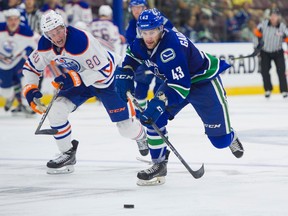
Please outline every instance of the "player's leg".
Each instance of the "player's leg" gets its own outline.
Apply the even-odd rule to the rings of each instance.
[[[131,101],[126,102],[122,100],[119,96],[114,90],[114,85],[112,85],[105,89],[99,89],[95,92],[95,96],[101,100],[112,122],[115,122],[119,131],[122,136],[136,141],[141,155],[146,156],[149,152],[147,141],[146,132],[144,128],[141,124],[135,117],[135,110],[133,105]]]
[[[285,72],[286,71],[284,55],[283,50],[277,52],[274,57],[274,61],[276,66],[276,69],[278,76],[280,91],[280,93],[282,93],[283,98],[287,98],[288,97],[287,88],[287,80]]]
[[[265,93],[265,97],[268,98],[269,98],[273,89],[273,85],[272,87],[270,72],[269,72],[271,68],[271,60],[270,54],[267,53],[263,51],[260,52],[261,60],[261,73],[263,81]]]
[[[70,173],[74,171],[74,167],[73,166],[76,162],[76,152],[78,144],[78,141],[75,140],[71,141],[71,137],[72,131],[70,123],[68,119],[69,114],[72,112],[83,103],[90,97],[89,92],[87,88],[78,87],[80,88],[74,88],[70,90],[66,91],[60,91],[59,96],[54,102],[52,106],[48,115],[49,122],[51,128],[59,130],[58,132],[54,137],[56,143],[60,152],[58,157],[47,162],[47,168],[48,166],[47,174],[55,174]]]
[[[9,111],[11,108],[13,104],[15,93],[14,95],[13,80],[13,70],[4,70],[0,68],[0,89],[1,87],[0,95],[5,98],[5,103],[4,107],[5,111]]]
[[[244,150],[242,145],[238,137],[235,132],[231,127],[230,118],[228,110],[228,106],[226,98],[226,93],[222,85],[220,77],[216,77],[216,78],[207,83],[197,84],[192,85],[191,92],[186,99],[191,103],[202,120],[204,125],[205,131],[210,141],[215,147],[220,149],[228,147],[228,146],[235,157],[239,158],[243,156]]]
[[[165,183],[165,177],[167,174],[167,165],[170,151],[167,149],[167,145],[158,133],[154,129],[152,126],[147,127],[147,131],[148,143],[153,166],[147,169],[139,171],[137,175],[138,179],[139,179],[137,183],[139,186],[160,185]],[[160,130],[162,134],[168,138],[168,133],[166,127],[168,120],[173,119],[176,114],[184,108],[188,103],[185,99],[182,103],[172,107],[166,107],[166,111],[160,116],[156,123],[157,126]]]
[[[22,89],[22,83],[24,79],[23,78],[22,69],[25,62],[25,59],[23,59],[14,67],[13,68],[13,85],[15,96],[15,98],[18,103],[17,107],[11,111],[13,116],[20,116],[31,117],[36,113],[31,110],[29,105],[28,105],[26,100],[23,100]]]

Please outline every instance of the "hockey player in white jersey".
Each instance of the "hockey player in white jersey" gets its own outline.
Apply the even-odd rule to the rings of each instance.
[[[37,45],[35,40],[33,38],[33,33],[29,27],[20,25],[20,12],[16,9],[10,9],[5,11],[4,16],[5,14],[6,22],[4,23],[0,23],[0,39],[1,43],[0,48],[0,93],[6,100],[4,108],[6,112],[11,108],[15,97],[18,103],[18,107],[16,109],[12,110],[12,114],[22,114],[27,115],[31,114],[31,110],[22,104],[21,93],[22,68],[25,61],[26,53],[28,49],[35,49]]]
[[[113,24],[112,19],[112,12],[113,14],[111,7],[108,5],[101,5],[98,12],[99,16],[99,19],[95,19],[89,26],[89,29],[93,36],[97,38],[100,43],[107,49],[110,51],[117,52],[115,53],[121,54],[121,49],[122,45],[125,41],[125,40],[124,36],[120,35],[119,30],[117,26]]]
[[[67,1],[64,8],[67,15],[68,20],[68,24],[73,26],[78,22],[83,22],[87,24],[89,24],[92,20],[93,19],[92,12],[91,8],[87,2],[78,0],[69,0],[71,1]]]
[[[130,102],[127,103],[122,100],[114,90],[114,71],[118,62],[117,57],[103,48],[97,40],[89,33],[70,26],[66,27],[61,16],[52,10],[43,15],[41,21],[41,27],[43,34],[38,44],[38,48],[32,52],[25,64],[23,71],[27,83],[23,91],[23,93],[31,107],[34,111],[41,114],[45,111],[46,107],[38,101],[43,96],[38,88],[38,81],[44,69],[51,61],[55,62],[63,73],[55,78],[53,82],[54,87],[59,88],[59,83],[63,84],[59,93],[59,97],[55,100],[49,112],[48,117],[51,128],[59,130],[54,137],[59,149],[61,153],[59,157],[47,163],[48,173],[65,173],[72,172],[71,166],[76,162],[75,157],[77,146],[76,140],[71,143],[71,126],[68,120],[69,114],[75,110],[88,99],[95,96],[101,100],[112,122],[115,122],[121,135],[136,141],[141,155],[148,155],[148,150],[146,133],[139,121],[134,118],[135,110]]]

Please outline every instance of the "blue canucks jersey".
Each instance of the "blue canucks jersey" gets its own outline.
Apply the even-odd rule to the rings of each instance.
[[[157,46],[152,50],[147,49],[142,38],[135,39],[128,49],[127,54],[124,60],[123,65],[124,68],[131,68],[135,71],[138,66],[143,63],[157,76],[165,80],[165,87],[161,89],[165,94],[168,99],[168,105],[176,104],[181,102],[186,98],[190,91],[190,87],[195,83],[206,82],[214,78],[231,66],[223,60],[221,60],[207,53],[198,50],[192,42],[180,32],[176,32],[170,29],[164,29],[164,31],[161,39]]]

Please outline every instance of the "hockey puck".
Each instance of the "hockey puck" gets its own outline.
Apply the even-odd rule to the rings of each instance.
[[[124,204],[124,208],[130,208],[128,209],[134,208],[134,204]]]

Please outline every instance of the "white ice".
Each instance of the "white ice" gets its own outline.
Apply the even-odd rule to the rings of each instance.
[[[136,175],[138,171],[150,166],[136,160],[140,156],[136,143],[121,137],[115,125],[111,123],[102,105],[94,104],[85,104],[69,116],[73,129],[73,138],[80,140],[77,156],[77,162],[74,173],[69,175],[46,175],[46,162],[58,152],[52,137],[43,135],[33,135],[41,116],[29,119],[9,116],[1,107],[0,118],[0,215],[7,216],[104,216],[242,216],[284,216],[288,214],[288,101],[276,94],[267,101],[262,95],[254,96],[232,96],[228,98],[232,124],[244,146],[245,152],[243,158],[238,159],[233,156],[228,148],[220,150],[213,147],[205,136],[202,123],[191,106],[185,108],[168,126],[170,141],[194,171],[204,163],[206,172],[202,178],[196,180],[187,171],[175,155],[171,152],[168,167],[168,173],[165,185],[150,187],[140,187],[136,185]],[[123,204],[135,204],[135,209],[124,209]],[[47,122],[42,128],[48,128]]]

